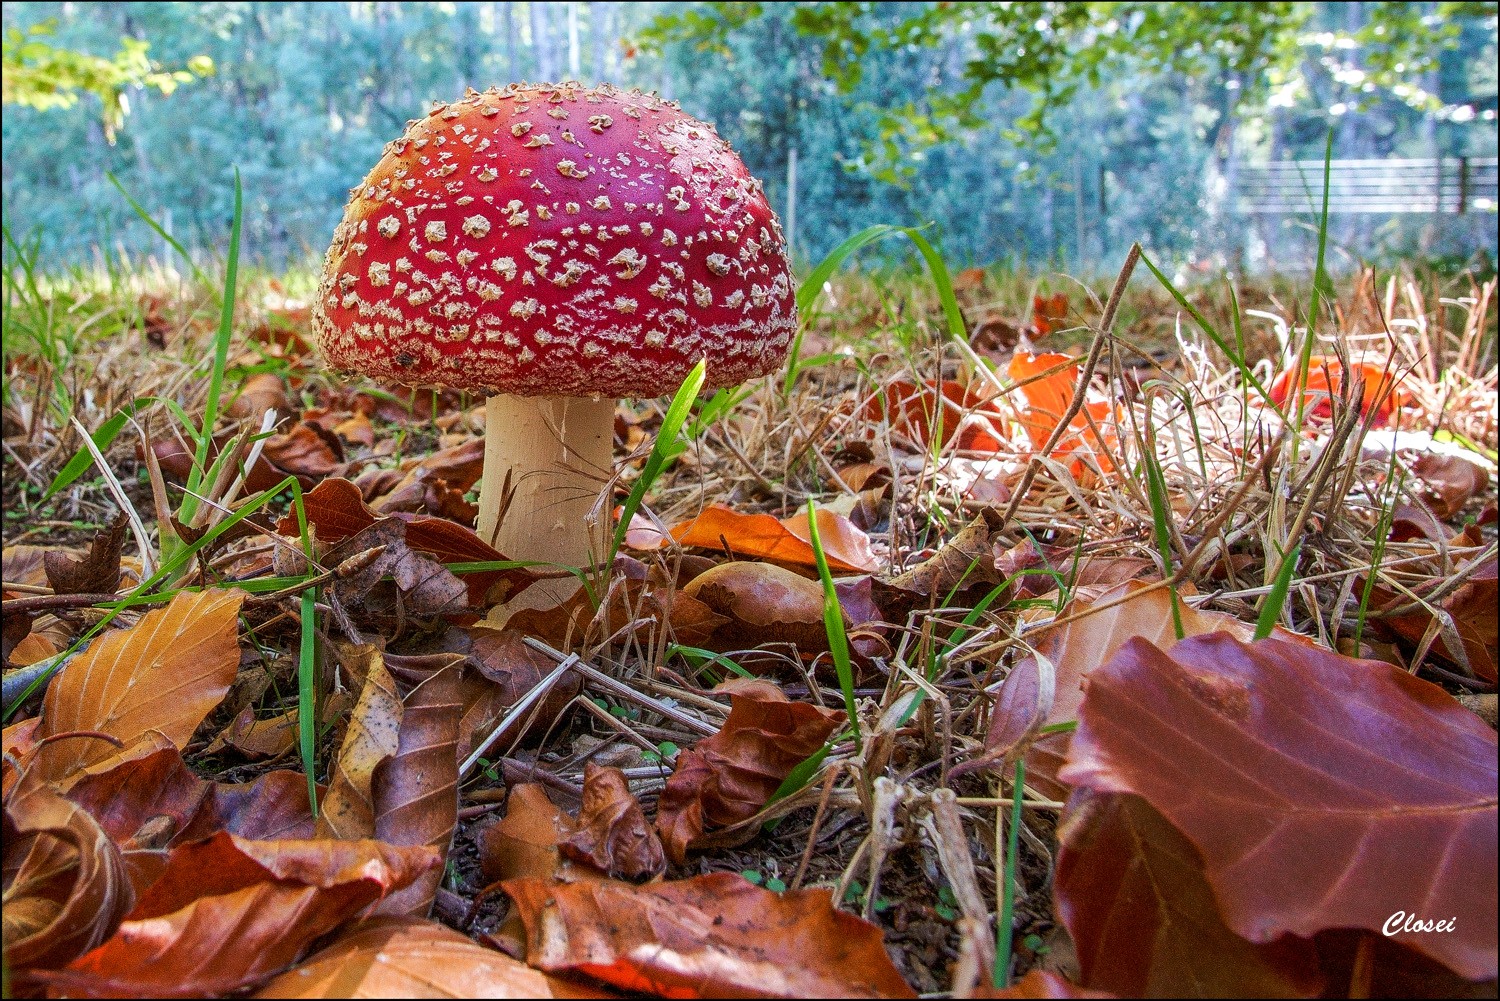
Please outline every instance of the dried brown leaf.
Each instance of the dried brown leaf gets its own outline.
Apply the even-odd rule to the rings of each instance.
[[[122,554],[127,525],[126,516],[122,513],[115,520],[111,527],[96,533],[87,554],[78,559],[61,552],[46,552],[44,558],[47,582],[56,594],[114,594],[119,584]]]
[[[162,873],[109,940],[61,970],[42,975],[46,981],[74,996],[168,997],[218,995],[250,987],[295,961],[313,941],[345,922],[380,897],[402,887],[439,864],[435,854],[423,847],[400,848],[373,841],[249,841],[222,834],[174,849]]]
[[[1315,950],[1309,941],[1292,938],[1260,946],[1248,941],[1226,928],[1202,871],[1202,860],[1193,845],[1138,796],[1099,794],[1080,789],[1074,793],[1059,832],[1058,866],[1054,890],[1057,910],[1075,943],[1085,986],[1129,997],[1299,997],[1317,994],[1321,984]]]
[[[798,890],[779,895],[753,885],[734,873],[716,873],[685,880],[638,887],[614,881],[559,884],[539,877],[506,881],[505,890],[515,901],[527,928],[528,963],[550,972],[570,970],[585,973],[626,990],[676,997],[750,996],[796,998],[837,997],[915,997],[885,953],[879,928],[834,908],[827,890]]]
[[[403,706],[395,681],[385,666],[381,652],[372,645],[345,648],[340,655],[363,679],[359,697],[349,718],[347,729],[332,770],[329,788],[320,805],[316,829],[319,837],[347,839],[375,837],[375,807],[372,786],[375,770],[380,763],[395,754],[399,748]]]
[[[4,959],[11,973],[61,966],[104,941],[133,904],[134,896],[121,854],[91,815],[61,797],[43,782],[29,776],[16,785],[4,804]]]
[[[1396,912],[1454,921],[1453,931],[1437,935],[1396,928],[1391,936],[1475,981],[1497,975],[1497,858],[1496,735],[1442,690],[1393,666],[1272,639],[1249,645],[1223,633],[1181,640],[1167,652],[1135,639],[1092,675],[1062,779],[1098,791],[1138,794],[1179,829],[1203,856],[1204,872],[1227,925],[1249,940],[1266,944],[1287,933],[1308,938],[1328,928],[1362,928],[1379,933]]]
[[[456,824],[458,806],[456,741],[459,718],[459,670],[452,666],[437,670],[419,681],[404,699],[396,753],[375,765],[371,785],[374,808],[374,836],[386,843],[401,845],[427,845],[446,860]],[[380,902],[376,913],[426,916],[442,874],[440,867]]]
[[[813,655],[830,649],[823,616],[824,596],[821,584],[772,563],[738,562],[723,563],[695,577],[681,592],[687,598],[700,603],[720,620],[701,644],[717,650],[747,649],[770,643],[793,643],[802,654]]]
[[[726,548],[741,556],[809,567],[817,566],[810,542],[805,514],[783,521],[766,514],[743,514],[714,503],[692,520],[672,527],[671,534],[682,546],[697,546],[721,552]],[[818,511],[820,537],[829,566],[833,571],[854,573],[875,571],[879,565],[870,548],[868,536],[834,511]]]
[[[173,847],[224,831],[248,840],[311,838],[314,828],[303,774],[287,770],[269,772],[248,783],[215,783],[201,779],[185,765],[177,748],[168,746],[130,760],[99,774],[83,774],[68,791],[68,798],[94,816],[111,839],[125,849]]]
[[[238,668],[237,618],[244,594],[233,589],[178,593],[166,607],[148,612],[134,627],[103,634],[70,663],[50,684],[44,700],[38,739],[82,731],[107,733],[129,747],[152,729],[160,731],[179,748],[184,747],[200,723],[228,691]],[[39,778],[59,783],[81,769],[112,757],[116,748],[98,739],[72,738],[41,746],[31,764]]]
[[[382,917],[365,921],[298,966],[273,978],[252,996],[260,999],[283,998],[538,998],[604,996],[555,979],[493,949],[488,949],[445,926],[415,918]]]
[[[578,829],[559,844],[561,853],[571,859],[592,866],[608,875],[637,880],[662,874],[666,867],[666,859],[657,832],[646,819],[639,802],[631,792],[624,774],[618,768],[598,766],[591,761],[586,764],[582,804],[576,821]]]
[[[669,858],[681,865],[689,849],[711,828],[728,826],[752,817],[768,800],[793,768],[819,750],[845,717],[843,712],[788,700],[771,682],[735,680],[720,686],[731,693],[731,711],[720,731],[679,754],[676,765],[659,797],[657,825]]]

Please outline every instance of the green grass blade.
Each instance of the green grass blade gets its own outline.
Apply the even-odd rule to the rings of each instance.
[[[298,711],[298,724],[300,753],[306,774],[310,807],[314,819],[318,813],[316,778],[316,588],[308,588],[302,593],[300,601],[301,632],[298,669],[299,696]]]
[[[846,239],[820,262],[800,285],[796,294],[796,303],[799,313],[806,313],[811,307],[825,284],[849,256],[869,244],[896,233],[903,232],[901,228],[885,224],[878,224],[869,227]]]
[[[1170,578],[1173,573],[1171,537],[1169,526],[1170,509],[1164,474],[1156,454],[1155,435],[1148,413],[1148,420],[1145,428],[1146,444],[1142,458],[1146,479],[1148,498],[1151,508],[1156,545],[1161,557],[1163,575]],[[1171,585],[1170,604],[1175,637],[1180,641],[1185,635],[1176,587]]]
[[[639,509],[646,492],[659,476],[669,460],[679,453],[678,436],[706,377],[706,359],[700,361],[683,381],[669,406],[646,464],[627,497],[613,535],[608,562],[612,564],[615,555],[622,545],[631,520]]]
[[[1017,760],[1012,795],[1011,814],[1001,878],[1000,911],[997,922],[997,938],[994,968],[992,972],[992,985],[999,990],[1008,986],[1013,947],[1013,938],[1015,882],[1025,774],[1024,755]]]
[[[916,228],[906,228],[901,231],[911,240],[926,262],[943,309],[950,336],[957,340],[967,340],[966,326],[953,287],[950,274],[942,257]]]
[[[1269,637],[1282,614],[1289,591],[1290,585],[1295,572],[1301,544],[1299,541],[1282,560],[1279,570],[1259,614],[1254,637],[1257,641]]]
[[[1197,308],[1193,306],[1164,273],[1158,269],[1143,251],[1140,259],[1178,303],[1194,320],[1202,331],[1236,367],[1247,385],[1252,386],[1265,404],[1281,415],[1281,409],[1270,398],[1268,391],[1253,374],[1242,353],[1231,346]]]
[[[198,506],[195,494],[199,492],[207,466],[214,428],[218,417],[219,404],[232,334],[243,211],[243,195],[239,172],[236,168],[234,184],[234,207],[219,327],[215,338],[214,355],[203,420],[193,467],[189,472],[186,497],[180,510],[180,519],[188,522]]]
[[[165,229],[142,205],[133,198],[114,174],[106,170],[106,177],[120,193],[139,218],[149,226],[152,230],[178,253],[191,270],[195,278],[206,285],[211,284],[203,273],[196,265],[187,249],[169,233]]]
[[[813,550],[824,592],[824,622],[832,657],[856,744],[862,747],[862,737],[855,700],[852,668],[841,608],[832,576],[821,542],[817,523],[815,502],[810,498],[807,507],[810,544]]]

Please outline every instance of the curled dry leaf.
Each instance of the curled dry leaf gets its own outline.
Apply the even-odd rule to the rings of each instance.
[[[695,546],[722,552],[726,549],[740,556],[808,567],[816,567],[816,559],[810,543],[805,514],[781,522],[766,514],[742,514],[715,503],[690,521],[674,526],[670,534],[683,546]],[[857,573],[875,571],[879,565],[870,548],[868,536],[839,514],[826,510],[818,512],[820,538],[830,569],[837,572]]]
[[[480,740],[487,738],[508,709],[539,684],[557,665],[546,656],[524,644],[525,634],[513,629],[500,630],[472,627],[457,631],[452,648],[466,653],[474,670],[465,674],[460,684],[459,697],[461,706],[457,735],[457,759],[465,760]],[[524,732],[512,733],[512,739],[539,740],[579,691],[582,682],[574,671],[559,679],[537,707],[533,721]]]
[[[624,989],[673,997],[915,997],[884,951],[879,928],[833,907],[828,890],[794,890],[780,895],[752,885],[736,873],[718,873],[640,887],[614,881],[559,884],[536,878],[508,880],[504,889],[514,899],[526,926],[528,963],[550,972],[569,970],[584,973]]]
[[[1059,832],[1058,866],[1054,889],[1057,910],[1075,943],[1085,986],[1129,997],[1302,997],[1315,995],[1322,985],[1313,943],[1291,937],[1259,946],[1233,933],[1221,918],[1196,848],[1138,796],[1074,792]]]
[[[295,708],[264,719],[257,718],[253,707],[247,705],[209,745],[205,752],[212,753],[224,747],[231,748],[250,760],[276,759],[290,752],[297,746],[299,712]]]
[[[4,804],[3,895],[4,962],[13,977],[29,970],[62,966],[105,940],[133,905],[134,896],[120,851],[91,816],[30,775],[13,786]]]
[[[919,385],[910,381],[897,379],[866,405],[861,416],[868,422],[888,422],[893,430],[921,450],[929,448],[936,430],[940,446],[947,446],[956,439],[956,447],[963,450],[989,452],[1000,451],[1005,440],[1003,415],[993,402],[994,392],[984,383],[963,384],[946,380],[937,385],[930,379]]]
[[[308,522],[320,543],[337,544],[376,524],[382,518],[366,505],[358,487],[346,479],[334,478],[325,480],[304,497],[304,508]],[[397,519],[405,524],[404,544],[410,549],[430,555],[440,563],[505,561],[506,557],[477,537],[470,529],[441,518]],[[493,601],[509,600],[537,578],[524,568],[475,572],[463,575],[470,605],[484,604],[487,593]],[[295,538],[299,533],[296,517],[290,513],[277,523],[277,533]]]
[[[81,731],[102,732],[122,742],[127,748],[151,730],[158,730],[180,749],[232,685],[239,665],[237,618],[244,594],[233,589],[178,593],[166,607],[148,612],[133,628],[104,633],[52,680],[44,699],[38,739]],[[30,765],[40,779],[59,783],[86,767],[115,755],[116,747],[99,739],[70,738],[40,747]]]
[[[235,784],[210,782],[198,777],[186,766],[177,747],[166,746],[97,774],[83,774],[68,791],[67,798],[91,814],[115,843],[128,850],[147,847],[170,848],[225,831],[248,840],[312,838],[314,825],[308,802],[306,779],[301,773],[288,770],[270,771],[251,782]]]
[[[329,586],[344,608],[370,615],[379,615],[393,609],[393,601],[388,589],[377,590],[386,576],[391,576],[404,611],[421,618],[461,612],[468,608],[469,588],[439,562],[411,548],[408,543],[409,526],[401,520],[385,517],[339,543],[326,556],[327,563],[336,566],[361,557],[353,571],[341,573]]]
[[[126,517],[122,512],[110,527],[97,533],[92,541],[89,552],[80,558],[74,558],[62,552],[45,552],[44,559],[47,582],[56,594],[114,594],[119,584],[122,552],[127,525]]]
[[[340,839],[361,839],[375,836],[375,805],[372,784],[377,766],[398,751],[403,713],[403,705],[394,680],[385,666],[381,652],[372,645],[348,648],[347,656],[340,659],[352,662],[350,669],[363,676],[363,683],[331,773],[329,789],[321,804],[317,821],[318,837]]]
[[[440,863],[427,847],[400,848],[375,841],[248,841],[224,833],[173,850],[159,879],[142,896],[110,939],[62,969],[38,976],[73,996],[173,997],[219,995],[250,987],[295,961],[313,941],[350,919],[374,901],[406,885]]]
[[[1183,833],[1203,856],[1204,872],[1227,925],[1246,939],[1263,944],[1286,934],[1309,937],[1327,928],[1360,928],[1378,932],[1398,910],[1454,919],[1453,932],[1427,935],[1398,929],[1390,936],[1473,980],[1495,978],[1497,961],[1497,874],[1496,735],[1442,690],[1386,663],[1359,660],[1274,639],[1249,645],[1223,633],[1181,640],[1168,652],[1134,639],[1091,677],[1062,779],[1098,791],[1138,794]]]
[[[458,798],[458,763],[456,747],[459,718],[459,669],[450,665],[421,678],[404,698],[396,752],[375,766],[371,781],[374,816],[374,836],[384,842],[399,845],[427,845],[446,861],[457,820]],[[435,868],[405,888],[383,899],[376,913],[427,915],[443,870]]]
[[[708,829],[733,825],[752,816],[763,807],[793,768],[819,750],[845,717],[844,712],[787,700],[781,690],[768,681],[735,679],[718,688],[731,694],[731,711],[720,731],[679,754],[673,771],[659,797],[657,822],[668,857],[679,865]]]
[[[604,767],[588,762],[586,766],[582,804],[576,821],[578,829],[558,845],[562,854],[576,861],[590,865],[606,874],[632,880],[659,875],[666,869],[666,859],[657,832],[646,819],[639,802],[631,792],[624,774],[618,768]]]
[[[445,926],[415,918],[382,917],[366,920],[298,966],[273,978],[252,996],[259,999],[292,998],[540,998],[605,996],[553,978],[493,949],[486,948]]]
[[[774,564],[738,561],[721,564],[698,575],[683,588],[683,595],[701,604],[722,620],[702,644],[717,650],[749,649],[768,643],[793,643],[802,654],[813,655],[830,649],[823,613],[824,595],[821,584]]]
[[[1422,496],[1439,518],[1446,520],[1458,514],[1471,498],[1484,491],[1488,485],[1489,473],[1483,466],[1458,455],[1435,452],[1425,452],[1412,464],[1411,469],[1426,485]]]

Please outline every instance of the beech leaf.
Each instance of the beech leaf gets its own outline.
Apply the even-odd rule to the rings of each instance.
[[[365,921],[301,964],[271,979],[252,998],[536,998],[609,996],[563,983],[495,950],[484,947],[453,930],[433,922],[411,918],[381,917]]]
[[[809,889],[777,894],[753,885],[736,873],[715,873],[684,880],[638,887],[615,881],[559,884],[544,878],[508,880],[503,887],[516,903],[526,927],[529,964],[550,972],[575,970],[624,989],[681,998],[739,996],[798,998],[837,997],[915,997],[884,951],[879,928],[833,907],[829,891]]]
[[[244,594],[233,589],[178,593],[166,607],[148,612],[134,627],[102,634],[52,681],[45,696],[37,739],[81,731],[103,732],[130,746],[152,730],[158,730],[180,749],[232,685],[239,665],[237,618]],[[31,765],[40,778],[58,783],[85,767],[114,756],[117,748],[102,740],[71,737],[39,748]]]
[[[1440,934],[1409,930],[1400,922],[1388,937],[1430,956],[1471,980],[1496,976],[1497,797],[1496,734],[1441,689],[1386,663],[1359,660],[1274,639],[1249,645],[1222,633],[1185,639],[1167,652],[1135,639],[1092,675],[1062,779],[1094,790],[1138,794],[1196,846],[1226,925],[1253,942],[1266,943],[1288,933],[1308,938],[1327,928],[1361,928],[1380,933],[1398,912],[1430,920],[1453,919],[1453,930]]]

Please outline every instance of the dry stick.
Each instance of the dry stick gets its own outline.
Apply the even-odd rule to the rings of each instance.
[[[837,776],[842,772],[842,763],[829,768],[825,777],[818,805],[811,825],[808,832],[808,842],[801,857],[797,871],[789,887],[793,891],[799,889],[809,866],[821,826]]]
[[[1041,450],[1030,457],[1021,481],[1002,520],[1002,525],[1009,524],[1027,493],[1041,466],[1041,458],[1049,455],[1069,430],[1073,420],[1083,408],[1087,391],[1121,302],[1126,285],[1141,254],[1141,246],[1136,242],[1131,248],[1113,287],[1102,318],[1086,359],[1077,389],[1067,410]]]
[[[559,663],[571,662],[571,667],[596,685],[620,697],[636,703],[703,736],[710,736],[718,732],[719,728],[640,692],[626,684],[615,679],[579,659],[576,654],[567,655],[534,637],[526,637],[523,643]]]

